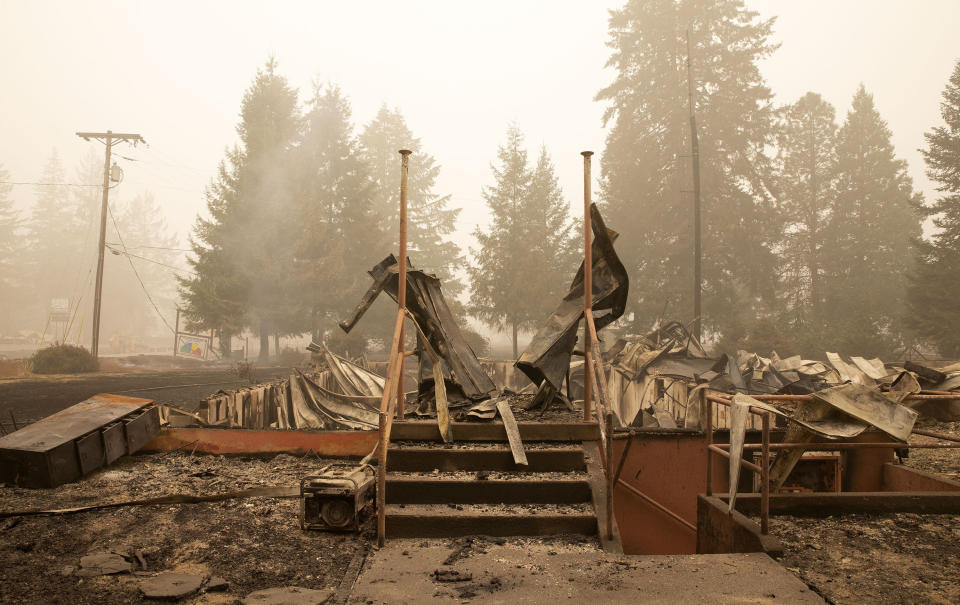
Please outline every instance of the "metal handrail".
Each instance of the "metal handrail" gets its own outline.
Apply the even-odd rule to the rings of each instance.
[[[759,465],[747,460],[740,459],[741,467],[761,475],[761,533],[767,534],[769,527],[769,455],[770,451],[803,450],[819,450],[832,451],[866,449],[960,449],[960,439],[955,437],[918,429],[912,430],[913,434],[950,441],[950,443],[934,443],[914,444],[891,441],[887,442],[816,442],[794,443],[770,443],[769,419],[771,412],[749,405],[749,413],[761,416],[763,425],[762,439],[760,444],[743,444],[743,451],[752,451],[761,450],[761,461]],[[730,444],[713,444],[713,404],[732,406],[731,395],[720,393],[707,395],[705,390],[700,393],[701,400],[706,413],[707,454],[706,459],[706,496],[712,496],[712,453],[730,458]],[[759,400],[773,400],[801,402],[814,400],[811,395],[758,395],[753,397]],[[908,395],[905,399],[935,400],[958,399],[958,394],[932,393],[922,393]]]
[[[761,489],[761,504],[760,508],[761,526],[761,534],[769,534],[769,483],[770,423],[770,412],[750,405],[747,412],[761,417],[762,427],[761,456],[761,463],[758,465],[741,458],[739,462],[740,466],[752,472],[760,473]],[[715,453],[730,458],[730,452],[722,449],[713,444],[712,408],[714,403],[731,406],[732,402],[716,396],[706,394],[706,389],[699,393],[705,407],[707,424],[706,429],[707,450],[706,459],[706,496],[712,496],[712,454]]]

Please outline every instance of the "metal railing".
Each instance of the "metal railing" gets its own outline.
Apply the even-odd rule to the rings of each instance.
[[[760,465],[741,458],[740,466],[760,476],[761,501],[760,512],[762,534],[769,534],[770,466],[770,452],[793,450],[835,451],[865,449],[960,449],[960,437],[914,428],[912,434],[935,438],[952,443],[916,444],[892,441],[876,442],[827,441],[795,443],[770,443],[770,410],[748,406],[748,412],[761,417],[762,427],[761,443],[743,443],[743,452],[761,451]],[[705,428],[707,444],[706,467],[706,496],[712,496],[713,454],[730,458],[730,444],[713,444],[713,413],[715,404],[732,407],[732,395],[719,393],[709,394],[704,390],[700,395],[706,418]],[[811,395],[750,395],[758,401],[777,401],[783,403],[809,402],[815,400]],[[947,400],[960,398],[960,394],[934,391],[923,391],[907,396],[903,400]],[[727,493],[728,498],[735,494]]]

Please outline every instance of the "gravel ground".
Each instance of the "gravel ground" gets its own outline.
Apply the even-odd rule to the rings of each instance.
[[[777,516],[771,519],[771,531],[786,547],[781,563],[827,599],[837,604],[884,603],[898,604],[917,603],[960,603],[960,518],[954,515],[924,515],[898,513],[881,515],[858,514],[823,518],[800,518],[788,516]]]
[[[940,474],[947,478],[960,481],[960,449],[918,449],[910,451],[909,457],[905,459],[904,464],[917,469]],[[960,422],[940,422],[929,424],[924,424],[922,428],[937,432],[960,436]],[[936,439],[918,436],[914,436],[913,441],[920,443],[926,442],[935,443]]]
[[[921,515],[909,513],[876,515],[857,514],[823,518],[771,517],[771,532],[786,546],[782,564],[831,602],[840,604],[879,603],[960,603],[960,515]],[[960,481],[960,449],[918,449],[911,451],[904,465]],[[960,422],[946,423],[924,423],[926,429],[960,436]],[[913,436],[912,442],[937,442],[932,438]]]
[[[319,589],[336,587],[355,556],[365,555],[375,531],[369,518],[361,535],[302,531],[298,522],[298,499],[250,498],[197,504],[134,506],[64,515],[13,517],[0,522],[0,603],[140,603],[139,582],[161,571],[178,571],[220,576],[230,582],[226,593],[208,594],[181,601],[187,603],[231,603],[255,590],[290,585]],[[0,508],[4,511],[83,505],[176,493],[211,494],[252,487],[298,485],[299,478],[333,461],[282,455],[261,459],[172,453],[127,457],[82,481],[50,489],[0,488]],[[75,568],[83,555],[109,551],[121,554],[134,564],[135,572],[88,578],[77,576]],[[137,550],[145,557],[146,571],[136,564]]]

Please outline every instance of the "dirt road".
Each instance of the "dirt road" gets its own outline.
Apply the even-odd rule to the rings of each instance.
[[[112,393],[152,399],[160,403],[170,403],[192,411],[196,408],[203,397],[220,389],[234,388],[249,383],[250,379],[241,379],[234,367],[223,365],[204,368],[128,373],[102,373],[86,375],[0,379],[0,421],[6,430],[11,430],[11,411],[18,425],[38,420],[98,393]],[[291,370],[288,366],[253,367],[253,380],[260,382],[287,375]]]

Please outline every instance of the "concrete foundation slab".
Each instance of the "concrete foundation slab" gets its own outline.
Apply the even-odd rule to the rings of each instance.
[[[450,540],[392,540],[369,558],[348,602],[357,604],[470,602],[477,603],[675,603],[705,602],[714,603],[762,603],[823,604],[823,600],[796,577],[765,554],[627,556],[604,553],[595,542],[578,543],[560,540],[513,539],[501,540],[478,538],[463,558],[451,557],[458,547]],[[454,560],[448,566],[443,563],[449,558]],[[464,579],[450,582],[451,577]]]

